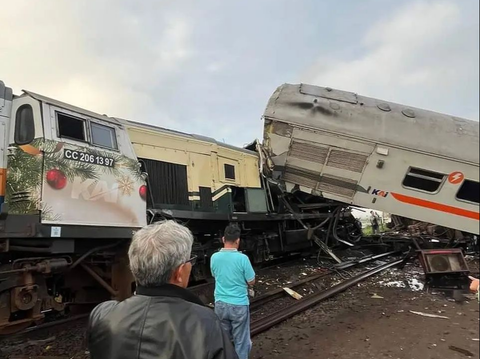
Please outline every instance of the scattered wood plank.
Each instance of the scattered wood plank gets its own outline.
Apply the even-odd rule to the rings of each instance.
[[[413,314],[414,314],[426,317],[433,318],[446,319],[450,319],[449,317],[426,313],[414,311],[408,311]]]
[[[294,291],[289,288],[284,288],[282,289],[295,299],[298,300],[302,299],[303,297],[301,295]]]

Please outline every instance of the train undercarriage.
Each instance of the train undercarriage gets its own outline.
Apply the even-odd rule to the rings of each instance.
[[[128,267],[127,251],[129,239],[104,238],[98,239],[74,238],[70,240],[46,238],[9,238],[0,241],[0,335],[11,334],[53,318],[69,316],[87,312],[100,302],[111,299],[123,300],[135,291],[135,284]],[[312,255],[322,251],[331,257],[333,261],[340,261],[334,252],[345,248],[377,245],[380,252],[395,249],[404,249],[412,244],[404,237],[387,241],[374,238],[365,242],[360,223],[352,215],[348,207],[339,203],[286,197],[277,208],[278,212],[265,215],[242,213],[233,213],[227,216],[212,214],[170,210],[150,209],[147,216],[149,223],[168,219],[173,219],[189,227],[195,238],[193,253],[199,258],[192,271],[191,284],[210,280],[209,259],[222,245],[221,239],[224,228],[230,222],[237,222],[242,230],[241,250],[248,255],[254,265],[261,265],[270,261],[296,254]],[[390,230],[409,227],[403,218],[401,223],[394,217]],[[444,241],[452,240],[450,230],[436,237]],[[463,236],[463,240],[471,244],[470,238]],[[425,234],[417,233],[417,239]]]
[[[129,239],[108,238],[96,239],[82,238],[60,239],[50,238],[12,237],[0,240],[0,335],[11,334],[53,318],[84,313],[102,301],[113,299],[121,300],[130,296],[135,290],[135,284],[128,267],[127,251]],[[210,279],[209,259],[222,245],[221,239],[224,228],[230,222],[237,222],[242,230],[241,250],[249,256],[253,264],[257,265],[295,254],[311,254],[316,252],[321,245],[326,250],[357,241],[361,236],[361,227],[349,210],[339,203],[307,203],[290,200],[286,202],[281,213],[258,214],[236,213],[225,215],[210,213],[201,214],[191,211],[182,211],[153,209],[148,211],[148,219],[150,223],[166,219],[173,219],[189,227],[195,238],[193,253],[199,258],[192,272],[191,283],[198,283]]]

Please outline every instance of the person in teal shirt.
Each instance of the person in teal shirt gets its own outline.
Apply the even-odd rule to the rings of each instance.
[[[210,264],[212,274],[215,279],[215,312],[221,321],[221,325],[234,343],[236,352],[240,359],[248,359],[252,345],[250,334],[250,315],[248,291],[248,287],[255,285],[255,273],[248,257],[244,254],[238,251],[241,232],[237,225],[231,224],[225,228],[223,240],[224,248],[212,256]]]

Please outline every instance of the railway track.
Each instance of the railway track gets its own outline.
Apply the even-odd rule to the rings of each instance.
[[[367,257],[354,261],[344,262],[340,265],[335,266],[331,269],[319,274],[310,276],[302,280],[287,285],[289,289],[294,289],[316,281],[324,277],[338,273],[338,271],[343,271],[367,263],[378,260],[398,254],[400,252],[393,251],[377,255]],[[281,298],[288,297],[289,295],[282,287],[268,292],[252,300],[250,306],[251,310],[253,311],[271,302]]]
[[[402,258],[400,259],[396,259],[361,273],[334,286],[326,290],[318,292],[297,301],[291,305],[278,311],[252,322],[251,325],[251,333],[252,337],[256,336],[262,333],[288,319],[302,312],[335,295],[372,276],[397,265],[401,264],[406,259]]]
[[[299,300],[292,299],[287,292],[282,288],[272,290],[252,300],[250,306],[252,314],[258,313],[260,309],[277,300],[287,297],[291,299],[292,304],[280,308],[275,312],[264,316],[256,320],[252,320],[251,326],[252,330],[252,336],[257,335],[289,318],[342,291],[364,279],[381,271],[397,264],[401,263],[403,259],[389,262],[366,272],[363,272],[332,287],[324,291],[319,291],[306,296]],[[336,274],[340,270],[344,271],[347,269],[362,265],[366,263],[400,254],[397,252],[389,252],[378,255],[368,257],[355,261],[349,262],[345,262],[322,273],[318,274],[312,275],[302,280],[289,284],[287,287],[293,290],[308,285],[328,276]],[[20,332],[0,337],[9,339],[16,338],[20,338],[34,332],[38,333],[52,328],[88,318],[90,312],[86,312],[68,318],[40,324],[26,329]],[[201,298],[208,296],[213,298],[214,282],[209,282],[188,288]],[[204,300],[205,303],[209,303],[209,300]]]

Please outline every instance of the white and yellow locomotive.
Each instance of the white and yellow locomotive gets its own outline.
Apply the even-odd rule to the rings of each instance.
[[[125,255],[132,233],[148,223],[169,218],[186,223],[195,235],[194,251],[200,259],[194,269],[194,279],[209,278],[209,257],[219,248],[222,229],[231,221],[238,222],[244,229],[244,249],[256,263],[294,252],[309,251],[314,245],[306,235],[307,231],[298,221],[314,226],[329,216],[328,211],[300,211],[294,216],[287,211],[281,211],[269,192],[265,191],[265,179],[259,175],[259,155],[253,150],[233,147],[205,137],[181,133],[91,112],[29,91],[17,97],[0,81],[0,334],[14,332],[42,320],[46,311],[60,312],[114,297],[122,299],[129,296],[134,288]],[[352,216],[346,212],[341,221],[348,232],[360,232]]]

